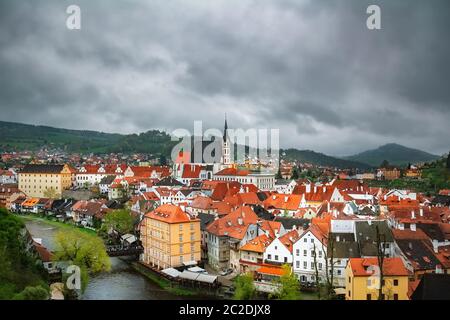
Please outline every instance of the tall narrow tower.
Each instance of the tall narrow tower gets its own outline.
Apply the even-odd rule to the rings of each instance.
[[[226,114],[225,115],[225,120],[223,136],[222,147],[222,165],[225,167],[229,167],[231,164],[230,142],[227,132],[228,128]]]

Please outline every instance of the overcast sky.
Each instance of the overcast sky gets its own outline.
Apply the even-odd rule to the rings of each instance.
[[[285,1],[241,0],[127,1],[123,0],[53,1],[0,0],[0,120],[79,129],[90,129],[108,132],[133,133],[158,128],[170,132],[177,127],[192,130],[194,120],[204,120],[204,127],[222,128],[225,111],[231,128],[280,128],[281,147],[309,149],[333,155],[348,155],[391,142],[395,142],[437,154],[448,152],[450,148],[450,1],[302,0]],[[369,4],[378,4],[381,8],[381,30],[371,31],[366,28],[366,10]],[[81,30],[67,30],[65,9],[72,3],[81,7]]]

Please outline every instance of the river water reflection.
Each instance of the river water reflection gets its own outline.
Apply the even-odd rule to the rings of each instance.
[[[111,271],[103,273],[91,278],[87,287],[82,297],[85,300],[95,300],[99,299],[106,300],[144,300],[167,299],[187,299],[187,297],[176,296],[160,288],[144,276],[137,272],[126,262],[118,258],[111,258]],[[41,238],[44,246],[51,250],[55,249],[54,237],[58,231],[58,227],[51,226],[44,221],[28,220],[26,223],[27,228],[34,238]],[[189,297],[191,300],[193,297]],[[200,297],[195,298],[200,299]]]

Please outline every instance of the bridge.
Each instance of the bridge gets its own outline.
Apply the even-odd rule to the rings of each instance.
[[[143,248],[142,246],[134,245],[125,245],[121,244],[119,245],[112,245],[106,246],[106,249],[108,256],[112,257],[129,256],[137,256],[143,253]]]

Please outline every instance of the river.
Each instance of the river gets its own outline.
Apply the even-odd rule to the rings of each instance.
[[[147,300],[168,299],[172,300],[179,299],[185,299],[185,297],[174,295],[162,289],[145,277],[130,267],[128,263],[118,258],[111,258],[111,271],[101,273],[90,279],[86,289],[81,299],[86,300]],[[32,220],[25,220],[27,228],[34,238],[41,238],[44,246],[51,250],[55,250],[54,238],[59,228],[48,224],[44,221]]]

